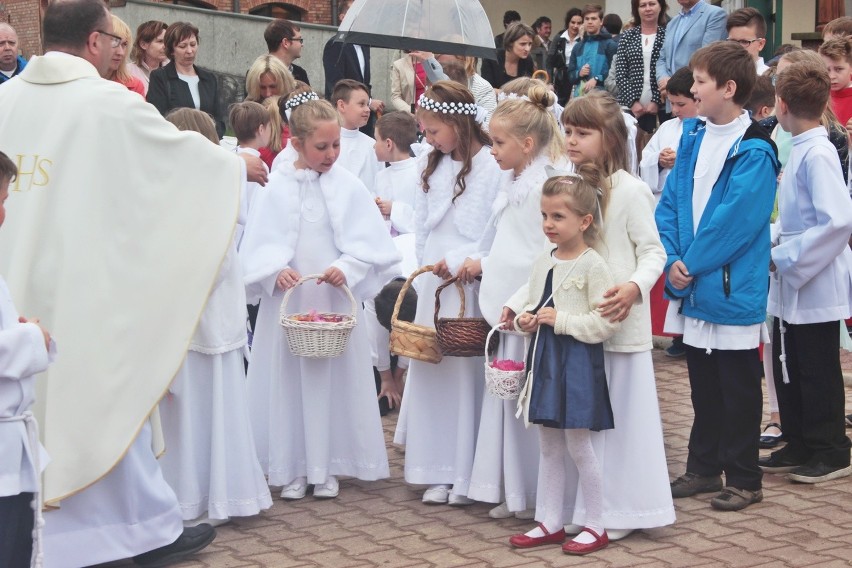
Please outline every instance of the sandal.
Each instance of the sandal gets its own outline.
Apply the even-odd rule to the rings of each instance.
[[[768,449],[775,448],[780,443],[783,438],[783,434],[781,431],[781,424],[774,422],[770,422],[763,430],[762,434],[759,438],[759,447],[763,449]],[[779,434],[767,434],[766,431],[773,427],[779,430]]]

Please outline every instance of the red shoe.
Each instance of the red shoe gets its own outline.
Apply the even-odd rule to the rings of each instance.
[[[558,532],[550,533],[541,522],[538,526],[544,534],[544,536],[538,537],[531,537],[524,534],[517,534],[510,537],[509,542],[515,548],[530,548],[550,544],[562,544],[566,537],[563,527]]]
[[[562,547],[562,551],[567,554],[576,555],[583,555],[591,553],[606,547],[609,543],[609,539],[607,533],[604,531],[602,535],[598,535],[594,530],[588,528],[584,528],[583,531],[588,533],[595,537],[595,541],[587,544],[579,543],[573,540],[564,543]]]

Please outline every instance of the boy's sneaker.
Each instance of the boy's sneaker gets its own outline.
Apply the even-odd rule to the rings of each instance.
[[[802,483],[817,483],[845,477],[852,475],[852,465],[848,466],[834,466],[819,462],[803,465],[791,470],[788,476],[790,480]]]
[[[691,472],[687,472],[670,483],[672,498],[680,498],[692,496],[701,493],[719,492],[722,488],[722,481],[720,475],[712,476],[701,476]]]
[[[743,509],[751,504],[761,502],[764,496],[761,489],[754,491],[729,487],[725,487],[719,495],[711,499],[711,506],[715,509],[725,511],[737,511]]]
[[[790,452],[786,451],[788,448],[783,448],[765,457],[758,458],[758,465],[764,473],[788,473],[806,464],[805,462],[790,456]]]
[[[672,343],[665,351],[666,356],[674,358],[680,358],[686,356],[686,351],[681,337],[675,337],[672,342]]]

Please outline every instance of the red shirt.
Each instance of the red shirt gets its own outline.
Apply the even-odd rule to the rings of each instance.
[[[852,116],[852,87],[848,87],[837,91],[830,91],[830,101],[831,107],[838,119],[841,125],[845,126]]]

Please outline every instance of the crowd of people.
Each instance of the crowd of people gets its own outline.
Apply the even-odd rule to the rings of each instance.
[[[297,24],[274,19],[263,34],[268,48],[246,71],[246,100],[223,109],[214,73],[194,65],[202,33],[192,23],[148,21],[132,31],[99,0],[61,0],[48,5],[43,21],[44,54],[27,62],[17,56],[15,30],[0,23],[0,108],[0,159],[0,372],[0,446],[7,457],[0,466],[0,566],[78,567],[132,557],[141,566],[164,566],[184,559],[212,543],[217,525],[271,508],[273,487],[283,500],[336,499],[349,477],[370,482],[390,476],[381,415],[398,408],[394,442],[405,447],[404,479],[423,488],[422,503],[460,507],[492,502],[489,517],[536,520],[535,526],[508,539],[514,549],[559,545],[565,554],[585,556],[637,531],[675,523],[674,500],[711,492],[716,511],[739,511],[763,500],[762,475],[785,474],[796,483],[821,483],[852,475],[839,350],[850,343],[844,321],[852,315],[852,218],[848,150],[852,113],[852,17],[829,23],[819,53],[791,47],[764,63],[766,22],[753,7],[726,12],[700,0],[678,0],[682,10],[669,21],[666,0],[632,0],[628,29],[596,4],[569,10],[556,37],[546,16],[529,26],[507,11],[493,60],[412,51],[393,63],[389,105],[371,96],[369,47],[329,41],[324,48],[325,90],[317,94],[297,60],[304,42]],[[694,413],[685,472],[670,482],[654,373],[652,334],[677,338],[668,354],[686,356]],[[430,331],[441,317],[483,320],[500,341],[454,357],[454,344],[390,350],[391,319]],[[342,346],[296,347],[283,327],[335,329],[354,317]],[[512,387],[495,388],[493,375],[507,364],[522,376]],[[772,415],[762,432],[764,376]]]

